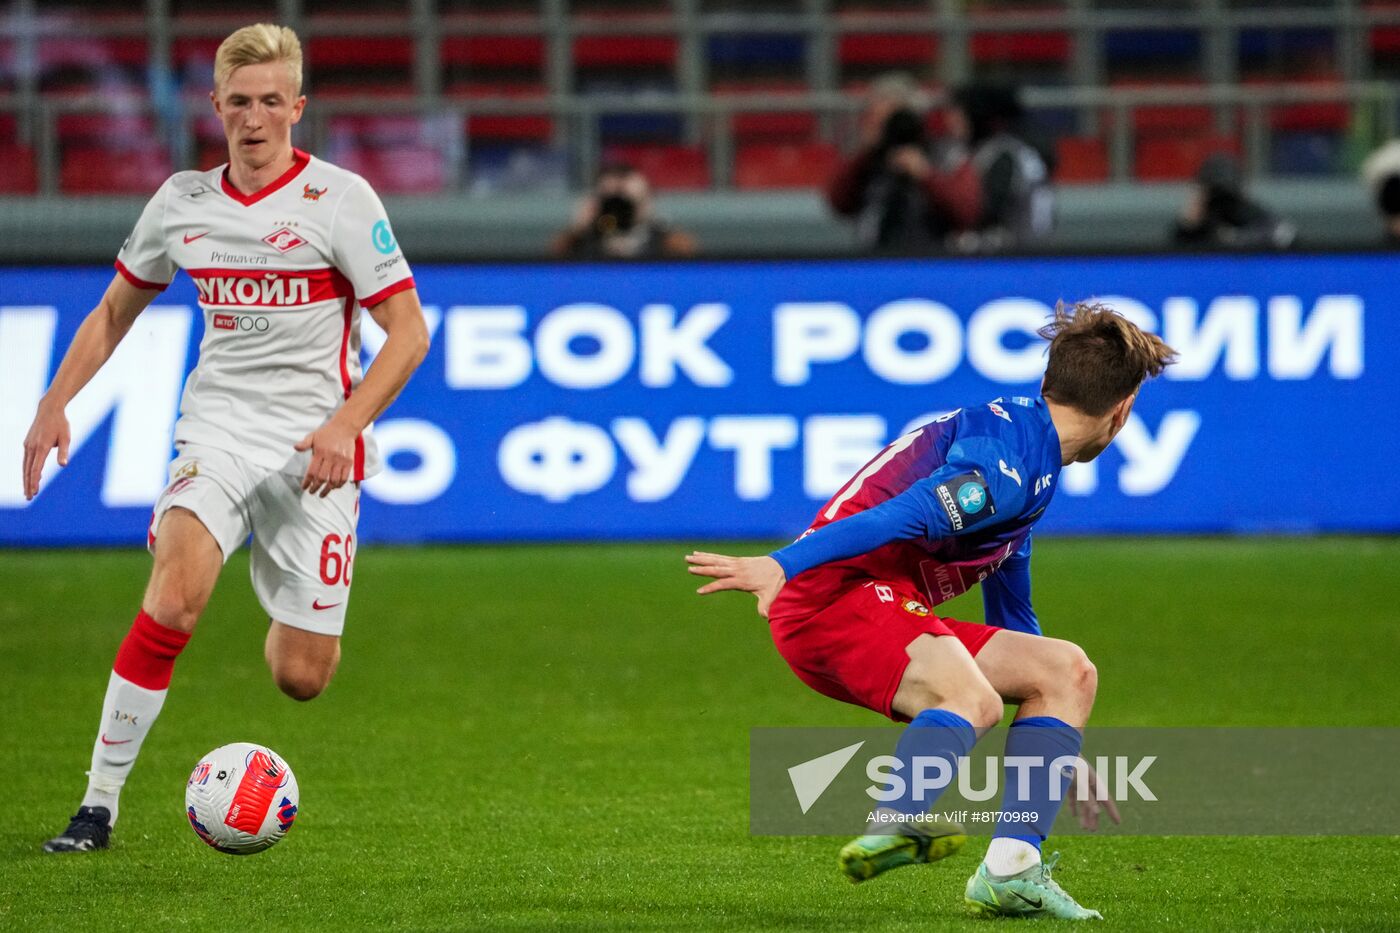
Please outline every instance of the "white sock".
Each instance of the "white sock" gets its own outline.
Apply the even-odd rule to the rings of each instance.
[[[1037,847],[1023,840],[1009,837],[993,837],[984,859],[988,872],[999,877],[1007,877],[1018,874],[1040,863],[1042,855]]]
[[[134,764],[142,744],[161,709],[168,690],[150,690],[129,682],[113,671],[110,677],[103,707],[99,733],[94,745],[88,787],[81,805],[91,807],[104,806],[111,812],[111,824],[115,824],[118,812],[118,795]]]

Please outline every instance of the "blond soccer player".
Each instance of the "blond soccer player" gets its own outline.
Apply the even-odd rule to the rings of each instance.
[[[208,172],[184,171],[171,176],[150,200],[115,262],[117,274],[76,335],[39,407],[25,442],[23,472],[26,497],[38,494],[43,464],[56,447],[58,465],[66,465],[70,434],[64,407],[106,362],[138,316],[182,267],[197,285],[205,325],[198,360],[182,396],[169,484],[154,507],[148,538],[154,566],[139,611],[116,656],[102,708],[84,799],[65,831],[43,845],[51,853],[107,848],[118,813],[119,793],[164,702],[176,659],[189,640],[229,555],[251,536],[251,574],[255,592],[270,621],[264,653],[275,683],[287,696],[306,701],[323,692],[336,670],[352,575],[360,482],[380,468],[370,425],[392,402],[427,353],[428,334],[408,263],[399,249],[379,198],[362,178],[292,147],[291,130],[304,113],[301,43],[286,27],[258,24],[234,31],[217,49],[212,100],[228,141],[229,162]],[[360,373],[360,318],[364,308],[388,337],[369,372]]]

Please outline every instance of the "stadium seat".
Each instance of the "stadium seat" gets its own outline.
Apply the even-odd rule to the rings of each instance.
[[[705,44],[708,74],[716,81],[799,80],[806,82],[806,38],[800,34],[766,33],[756,34],[724,33],[709,36]]]
[[[546,142],[552,137],[554,130],[554,120],[547,114],[502,115],[490,114],[468,115],[467,122],[467,136],[474,143],[483,140],[501,142]]]
[[[56,133],[60,145],[75,145],[93,147],[108,145],[115,149],[125,151],[135,148],[138,143],[156,137],[156,124],[152,117],[143,113],[69,113],[59,115],[55,120]]]
[[[727,68],[742,71],[748,68],[764,72],[775,65],[801,66],[805,60],[806,38],[799,34],[764,33],[746,34],[714,34],[706,43],[707,57],[711,66],[723,70]]]
[[[1014,63],[1018,65],[1029,63],[1063,63],[1069,61],[1071,54],[1071,37],[1065,32],[999,32],[974,32],[968,41],[973,61],[978,63],[995,62]]]
[[[567,153],[547,146],[537,145],[497,146],[473,147],[469,152],[468,166],[471,193],[482,195],[515,192],[564,194],[568,190],[569,162]]]
[[[510,69],[522,71],[542,69],[545,61],[545,42],[543,37],[528,35],[470,35],[466,36],[447,36],[442,40],[440,53],[443,66],[462,66],[472,69]]]
[[[65,150],[61,160],[59,185],[62,193],[78,195],[111,195],[126,194],[151,196],[173,171],[168,155],[159,148],[146,146],[140,149],[119,150],[97,147],[75,147]]]
[[[655,190],[696,190],[709,188],[711,180],[707,156],[703,148],[686,146],[612,146],[604,151],[604,161],[625,163],[634,167],[647,177]]]
[[[1338,134],[1322,132],[1281,132],[1271,137],[1269,164],[1270,172],[1280,175],[1333,175],[1342,168],[1345,149],[1345,137]]]
[[[1134,132],[1176,134],[1182,132],[1208,132],[1214,128],[1214,111],[1210,106],[1177,104],[1151,104],[1132,108],[1130,118]],[[1173,78],[1161,80],[1149,80],[1138,78],[1112,81],[1109,85],[1115,89],[1205,89],[1206,83],[1198,78]],[[1110,110],[1104,115],[1109,119],[1113,119],[1114,113]]]
[[[99,69],[106,65],[120,65],[143,71],[149,60],[149,45],[145,36],[98,36],[86,35],[42,40],[38,43],[39,65],[41,72],[60,67],[75,66],[91,69]]]
[[[810,141],[815,137],[818,125],[817,115],[807,110],[792,111],[774,110],[745,110],[734,112],[731,117],[730,132],[737,142],[799,143]],[[719,79],[711,84],[711,92],[715,97],[732,101],[759,104],[775,98],[804,94],[809,90],[805,81],[780,78]]]
[[[1109,166],[1106,143],[1101,138],[1089,136],[1065,136],[1058,139],[1056,144],[1057,164],[1053,181],[1064,184],[1085,183],[1099,183],[1109,180]]]
[[[367,114],[335,117],[328,121],[326,156],[329,160],[365,176],[376,189],[388,193],[434,193],[454,186],[455,180],[450,177],[448,153],[459,147],[460,123],[456,118],[446,115],[423,117],[412,115]]]
[[[1268,109],[1268,119],[1271,130],[1284,132],[1323,132],[1342,133],[1349,129],[1351,122],[1351,106],[1341,99],[1334,101],[1321,101],[1274,105]],[[1287,87],[1321,89],[1340,88],[1343,79],[1333,74],[1322,74],[1285,82],[1270,78],[1247,78],[1241,82],[1245,87],[1268,88]]]
[[[401,98],[413,96],[416,89],[413,79],[414,43],[410,37],[399,35],[374,36],[318,36],[310,39],[307,48],[307,83],[309,91],[321,95],[340,97],[367,95],[383,98]]]
[[[196,145],[195,165],[193,166],[196,170],[205,171],[212,169],[229,161],[229,155],[227,145],[222,142],[216,143],[204,141],[198,141]]]
[[[741,189],[771,189],[820,188],[825,186],[835,174],[841,163],[841,152],[833,145],[825,143],[801,144],[755,144],[741,147],[737,150],[734,165],[734,187]]]
[[[818,124],[817,115],[809,111],[775,111],[771,112],[751,112],[735,113],[732,118],[731,130],[734,138],[739,144],[764,142],[771,143],[798,144],[812,141],[817,134]]]
[[[675,64],[678,43],[675,37],[666,35],[617,36],[607,35],[586,35],[576,37],[573,42],[573,58],[575,67],[616,70],[668,68]]]
[[[1178,181],[1191,179],[1210,155],[1221,153],[1237,156],[1241,153],[1239,140],[1233,136],[1202,134],[1153,137],[1139,139],[1136,146],[1134,172],[1136,178],[1143,181]]]
[[[1106,32],[1103,38],[1103,54],[1105,71],[1111,79],[1134,78],[1146,78],[1192,80],[1198,79],[1202,40],[1200,32],[1194,29],[1119,29]]]
[[[34,149],[18,143],[4,142],[0,144],[0,194],[31,194],[37,191],[38,183]]]
[[[548,98],[548,88],[543,83],[520,80],[463,80],[447,84],[444,88],[444,94],[450,98],[469,101],[494,99],[543,101]]]
[[[441,192],[451,187],[445,154],[440,148],[420,145],[397,144],[378,148],[344,148],[331,152],[331,159],[342,167],[363,176],[376,191],[385,194],[428,194]]]
[[[925,69],[936,60],[938,44],[935,36],[916,33],[895,33],[885,34],[857,33],[841,35],[837,45],[837,60],[842,65],[877,66],[883,68]]]
[[[1400,56],[1400,25],[1374,27],[1371,31],[1369,38],[1369,46],[1374,57],[1389,57],[1393,59]]]
[[[1335,30],[1328,28],[1246,28],[1237,33],[1237,58],[1239,71],[1243,79],[1289,80],[1303,78],[1320,70],[1330,70],[1336,66]]]
[[[379,36],[317,36],[308,40],[306,53],[307,63],[312,70],[337,69],[391,68],[398,69],[411,69],[414,55],[412,38],[405,36],[385,35]]]

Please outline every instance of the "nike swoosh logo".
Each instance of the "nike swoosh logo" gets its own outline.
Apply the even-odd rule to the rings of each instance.
[[[313,602],[312,608],[317,611],[331,609],[342,604],[340,602],[323,605],[317,600]]]
[[[188,234],[184,235],[183,240],[186,245],[208,235],[209,231],[205,231],[200,233],[199,233],[192,236]]]
[[[105,734],[101,734],[100,739],[101,743],[108,746],[126,744],[132,741],[131,739],[125,740],[119,740],[115,741],[106,739]]]
[[[1039,899],[1033,901],[1030,899],[1013,890],[1010,893],[1035,909],[1041,909],[1043,905],[1043,901]]]

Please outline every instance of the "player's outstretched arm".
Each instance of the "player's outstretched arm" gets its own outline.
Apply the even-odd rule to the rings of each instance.
[[[50,451],[57,447],[59,466],[67,466],[70,434],[65,407],[105,364],[139,315],[159,293],[159,289],[141,289],[119,274],[112,280],[102,298],[80,326],[49,388],[42,398],[24,443],[22,474],[26,499],[32,500],[38,492],[43,467]]]
[[[323,497],[349,480],[353,466],[355,440],[396,398],[427,353],[430,339],[416,289],[410,288],[392,295],[367,310],[386,333],[387,339],[362,381],[347,400],[322,427],[303,438],[294,448],[298,451],[312,450],[312,458],[302,482],[303,490]]]
[[[769,607],[787,580],[780,564],[771,557],[736,557],[705,552],[692,552],[686,556],[689,572],[696,575],[710,577],[714,580],[700,587],[696,592],[702,595],[728,590],[754,593],[758,600],[757,611],[767,619]]]

